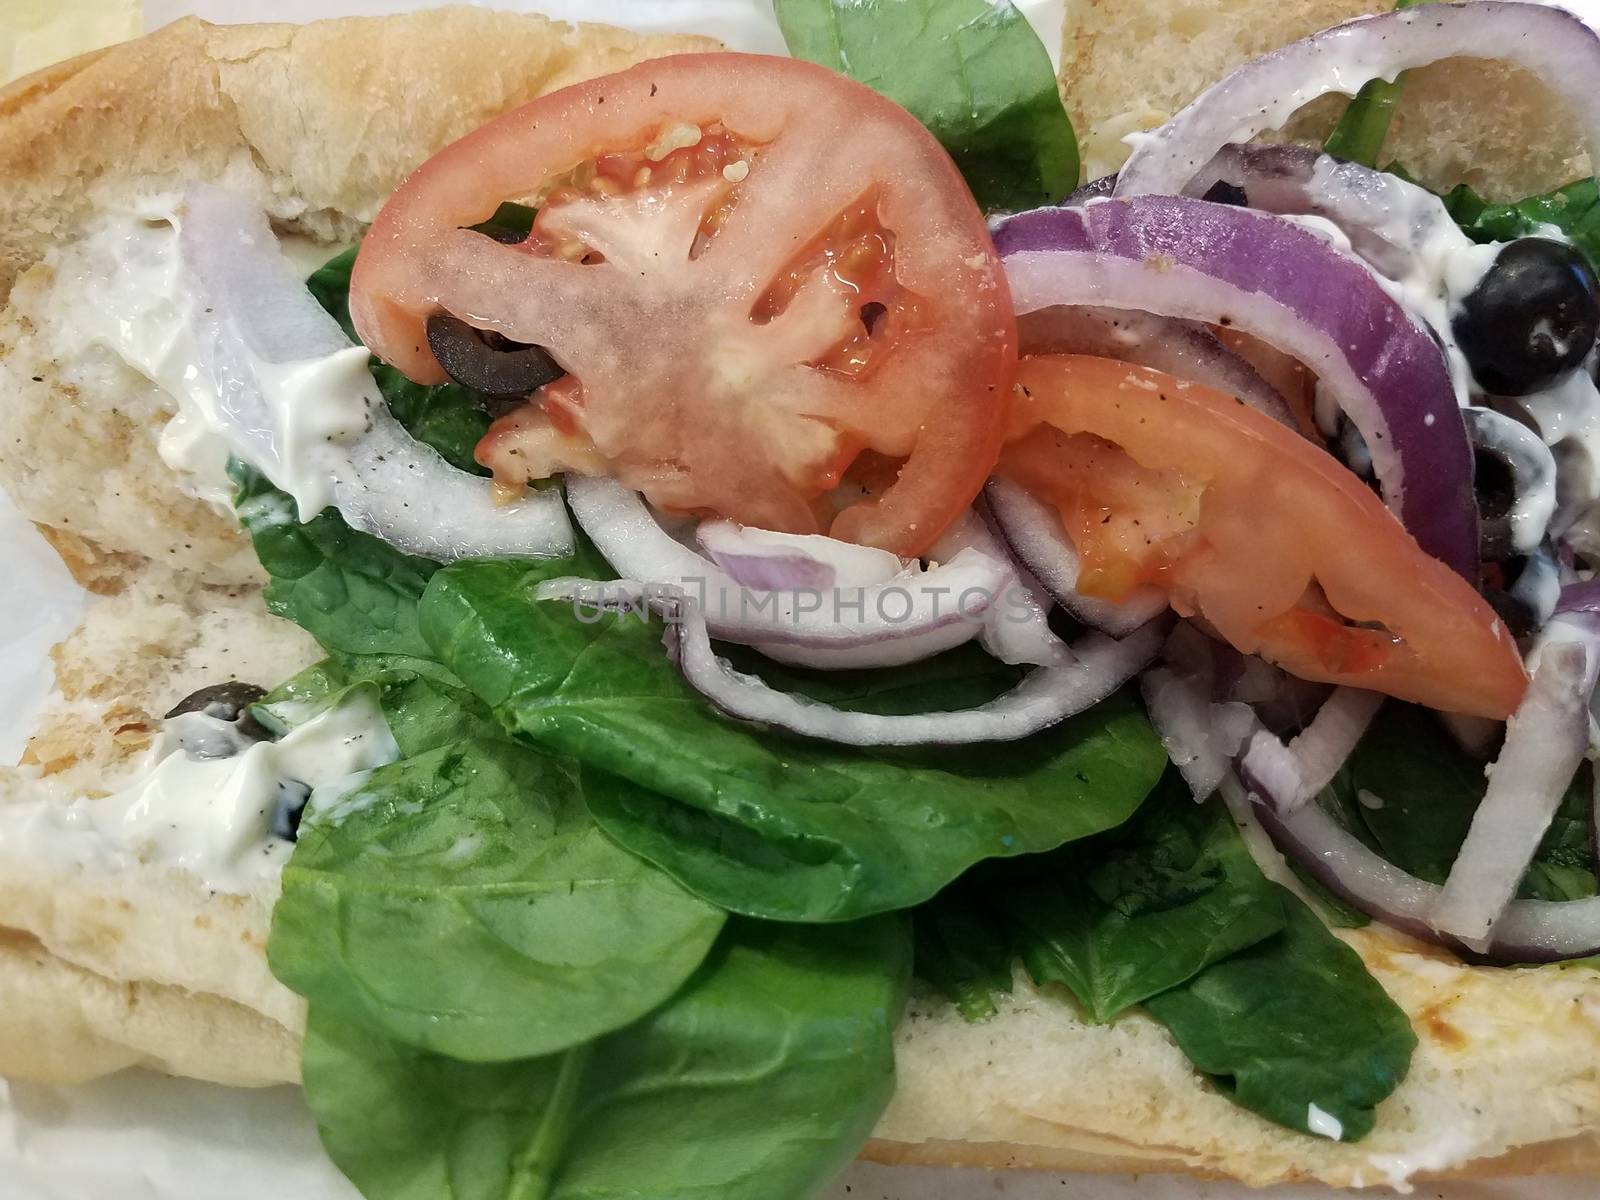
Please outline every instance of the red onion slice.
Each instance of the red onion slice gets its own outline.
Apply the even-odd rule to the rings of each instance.
[[[741,586],[758,590],[826,590],[838,587],[861,587],[882,584],[902,573],[907,567],[896,555],[874,547],[860,546],[822,535],[792,535],[742,526],[727,520],[706,520],[696,528],[696,538],[711,559]]]
[[[1098,305],[1235,327],[1305,363],[1316,374],[1363,436],[1387,500],[1425,551],[1439,558],[1468,579],[1476,579],[1478,539],[1471,452],[1444,356],[1428,331],[1384,291],[1368,269],[1307,230],[1269,214],[1174,196],[1146,196],[1128,200],[1105,200],[1081,209],[1042,209],[1005,219],[993,231],[1019,314],[1057,305]]]
[[[1439,4],[1354,19],[1262,56],[1212,86],[1158,130],[1130,137],[1134,150],[1118,177],[1116,196],[1180,192],[1220,148],[1231,142],[1246,142],[1265,130],[1280,128],[1302,106],[1331,91],[1353,96],[1367,81],[1395,78],[1400,72],[1454,57],[1495,58],[1530,70],[1570,106],[1585,126],[1591,153],[1600,159],[1600,96],[1592,84],[1600,75],[1600,38],[1580,19],[1559,9],[1538,4],[1481,0],[1466,4]]]
[[[219,431],[239,457],[260,468],[275,485],[295,495],[304,521],[332,502],[351,526],[381,538],[404,552],[442,561],[479,556],[552,557],[573,552],[572,529],[559,493],[536,491],[509,505],[496,502],[489,481],[456,470],[430,447],[413,439],[390,413],[368,369],[368,352],[352,343],[311,294],[283,254],[263,212],[245,198],[216,187],[195,184],[186,194],[179,235],[181,261],[196,302],[192,319],[200,367],[216,387],[224,427]],[[367,413],[366,429],[292,429],[292,423],[324,420],[319,412],[288,409],[275,394],[289,383],[304,383],[313,372],[321,375],[318,384],[356,402]]]
[[[1489,774],[1489,785],[1429,920],[1437,930],[1481,951],[1496,920],[1511,901],[1589,744],[1588,698],[1594,684],[1589,652],[1581,642],[1562,641],[1545,647],[1525,698],[1509,722],[1504,748]]]
[[[1015,577],[1009,564],[969,550],[929,571],[907,571],[878,585],[832,590],[759,591],[741,586],[732,576],[664,531],[638,493],[610,479],[570,475],[566,489],[574,517],[619,575],[651,584],[668,585],[687,591],[695,600],[715,637],[752,646],[779,660],[820,669],[861,668],[897,665],[926,658],[980,635],[988,611]]]
[[[1168,608],[1167,596],[1156,588],[1140,587],[1121,603],[1083,595],[1076,588],[1081,562],[1056,513],[1018,485],[995,476],[986,487],[986,496],[1000,533],[1017,559],[1072,616],[1084,624],[1115,636],[1124,636],[1143,625]]]
[[[1239,764],[1240,775],[1250,786],[1275,797],[1289,811],[1300,807],[1320,794],[1331,782],[1357,746],[1385,699],[1382,694],[1349,687],[1337,688],[1306,727],[1287,745],[1265,728],[1255,731]]]
[[[1086,307],[1057,307],[1038,310],[1019,318],[1019,351],[1024,354],[1053,353],[1078,353],[1110,358],[1155,369],[1235,396],[1291,428],[1298,426],[1286,400],[1246,360],[1228,348],[1202,324],[1133,311]]]

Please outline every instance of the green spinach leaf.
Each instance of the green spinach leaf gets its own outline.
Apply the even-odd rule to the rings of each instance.
[[[1588,257],[1592,264],[1600,265],[1600,183],[1588,177],[1552,191],[1509,204],[1490,204],[1467,185],[1460,185],[1445,197],[1446,207],[1459,225],[1477,242],[1504,241],[1536,234],[1542,225],[1552,225],[1564,232]]]
[[[1055,982],[1068,987],[1093,1021],[1106,1022],[1132,1006],[1190,980],[1203,969],[1279,932],[1285,926],[1282,904],[1249,855],[1223,804],[1195,805],[1180,777],[1169,772],[1163,785],[1126,828],[1046,857],[1028,871],[1026,881],[997,890],[993,903],[1010,918],[1024,965],[1036,983]]]
[[[403,756],[411,757],[469,738],[503,738],[505,734],[485,705],[433,660],[396,655],[337,655],[315,664],[283,683],[253,708],[258,720],[277,734],[337,702],[350,687],[366,682],[377,686],[388,725]]]
[[[483,396],[454,383],[426,386],[413,383],[397,370],[374,359],[370,370],[393,416],[417,439],[430,445],[457,469],[481,475],[488,473],[475,462],[474,450],[492,422]],[[359,342],[349,312],[349,286],[357,251],[354,247],[329,261],[309,278],[306,285],[316,299],[336,318],[352,341]]]
[[[1166,758],[1144,715],[1129,700],[1115,700],[1020,744],[885,754],[793,739],[726,719],[688,687],[659,648],[659,629],[628,615],[581,621],[567,604],[534,601],[534,590],[545,577],[573,573],[571,564],[501,562],[458,563],[436,575],[422,602],[421,625],[438,658],[488,704],[505,727],[583,763],[580,780],[591,811],[606,833],[713,903],[734,912],[780,920],[841,921],[919,904],[977,861],[1045,850],[1119,824],[1131,814],[1159,777]],[[940,696],[930,687],[924,703],[940,708]]]
[[[301,525],[292,500],[254,470],[234,461],[229,469],[239,489],[235,499],[235,512],[253,542],[258,559],[272,578],[263,595],[268,610],[303,627],[329,651],[351,654],[394,654],[427,657],[432,653],[417,629],[416,606],[428,579],[438,568],[437,563],[407,556],[376,537],[351,530],[334,510],[327,510]]]
[[[1019,11],[1009,3],[992,5],[985,0],[774,0],[779,23],[791,54],[830,68],[875,88],[908,110],[938,138],[958,164],[979,203],[987,209],[1024,209],[1057,201],[1078,185],[1078,149],[1047,51]]]
[[[892,1030],[905,1000],[910,954],[903,921],[882,919],[819,930],[735,920],[693,980],[672,1001],[627,1029],[563,1054],[502,1065],[469,1065],[399,1046],[313,1006],[307,1033],[304,1064],[306,1093],[332,1158],[370,1200],[677,1200],[800,1200],[813,1195],[858,1151],[890,1096],[893,1087]]]
[[[583,810],[569,766],[508,741],[474,737],[378,769],[349,793],[307,810],[275,911],[268,956],[276,976],[323,1011],[358,1021],[410,1046],[473,1061],[500,1061],[554,1053],[628,1024],[672,996],[705,958],[725,917],[604,837]]]
[[[995,995],[1012,992],[1015,955],[1012,932],[983,902],[981,890],[961,880],[936,897],[914,910],[915,975],[941,990],[968,1021],[983,1021],[997,1012]]]
[[[1327,153],[1371,167],[1377,165],[1405,80],[1405,74],[1401,73],[1394,81],[1372,80],[1360,89],[1325,142],[1324,148]],[[1433,0],[1397,0],[1395,11],[1411,8]]]
[[[1374,1127],[1374,1107],[1394,1090],[1406,1073],[1417,1040],[1405,1013],[1388,997],[1354,951],[1335,938],[1302,902],[1281,887],[1278,891],[1288,923],[1283,932],[1202,971],[1189,982],[1146,1001],[1147,1010],[1170,1030],[1179,1045],[1200,1070],[1213,1077],[1236,1103],[1282,1125],[1313,1134],[1311,1105],[1339,1122],[1341,1140],[1357,1141]]]

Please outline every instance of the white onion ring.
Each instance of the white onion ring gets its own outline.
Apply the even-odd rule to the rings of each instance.
[[[200,365],[216,388],[225,425],[220,432],[236,455],[261,469],[276,486],[298,494],[301,520],[309,520],[331,500],[351,527],[377,536],[404,552],[442,561],[481,556],[555,557],[573,553],[572,527],[557,492],[534,492],[508,505],[496,502],[489,481],[454,469],[435,450],[412,438],[391,415],[367,367],[369,355],[351,342],[310,293],[282,252],[262,210],[241,196],[210,185],[194,185],[186,193],[179,234],[180,258],[196,299],[192,318]],[[351,389],[366,407],[366,431],[325,430],[313,462],[290,462],[294,444],[281,423],[270,393],[298,372],[327,371],[331,386]],[[308,471],[328,481],[301,487]]]
[[[1055,512],[1018,485],[997,475],[986,485],[986,496],[1000,533],[1018,561],[1047,589],[1059,604],[1081,623],[1115,636],[1126,636],[1169,608],[1166,595],[1158,589],[1141,585],[1120,603],[1082,595],[1077,589],[1081,560]]]
[[[1181,675],[1167,667],[1147,671],[1141,679],[1141,688],[1151,720],[1173,765],[1179,770],[1196,801],[1203,801],[1216,791],[1228,773],[1233,758],[1257,723],[1247,705],[1235,702],[1215,703],[1211,700],[1212,681],[1200,675]]]
[[[1209,88],[1158,130],[1129,137],[1135,148],[1119,175],[1115,195],[1177,194],[1225,144],[1250,141],[1258,133],[1283,126],[1300,107],[1331,91],[1353,96],[1368,81],[1396,78],[1402,71],[1457,57],[1500,59],[1531,71],[1569,105],[1583,124],[1591,154],[1600,162],[1600,95],[1593,83],[1600,75],[1600,38],[1580,19],[1559,9],[1538,4],[1479,0],[1465,4],[1438,4],[1358,18],[1333,27],[1255,59]]]
[[[1546,646],[1521,705],[1509,722],[1504,748],[1490,772],[1488,788],[1473,818],[1470,830],[1428,920],[1436,929],[1482,951],[1492,926],[1514,895],[1587,749],[1589,729],[1588,702],[1595,676],[1588,665],[1597,647],[1564,639]]]
[[[695,601],[681,590],[624,580],[604,582],[565,579],[546,581],[535,590],[538,600],[569,600],[605,606],[650,606],[668,615],[664,640],[670,656],[690,686],[730,717],[781,728],[805,737],[851,746],[957,745],[1018,740],[1052,726],[1105,700],[1155,658],[1167,633],[1162,622],[1153,622],[1122,641],[1090,632],[1073,645],[1073,662],[1059,667],[1037,668],[1005,695],[968,710],[901,715],[850,712],[775,689],[757,677],[740,673],[716,655],[705,616]]]
[[[1042,584],[1017,562],[982,502],[965,514],[930,549],[934,558],[948,560],[969,549],[1006,564],[1013,573],[1003,592],[1003,603],[991,606],[978,638],[986,651],[1001,662],[1014,665],[1057,666],[1072,662],[1072,650],[1049,627],[1051,597]]]
[[[1271,798],[1252,792],[1253,812],[1279,850],[1295,859],[1305,870],[1336,895],[1360,911],[1418,939],[1460,951],[1472,949],[1434,929],[1428,919],[1443,888],[1408,874],[1370,849],[1317,804],[1309,804],[1287,814],[1276,809]],[[1507,905],[1479,954],[1494,961],[1516,963],[1555,961],[1600,953],[1600,897],[1574,901],[1514,900]]]
[[[669,585],[688,591],[702,610],[711,633],[724,640],[749,645],[779,660],[823,669],[892,666],[925,658],[979,636],[988,610],[1015,576],[1009,565],[970,550],[930,571],[909,571],[884,583],[834,593],[834,613],[820,594],[759,592],[741,587],[731,576],[663,530],[639,494],[610,479],[572,475],[567,478],[568,499],[577,521],[619,575],[651,584]]]
[[[1382,694],[1349,687],[1340,687],[1325,701],[1312,721],[1287,745],[1265,728],[1253,733],[1238,768],[1242,778],[1253,787],[1276,797],[1280,804],[1291,811],[1311,801],[1327,787],[1355,749],[1386,698]]]

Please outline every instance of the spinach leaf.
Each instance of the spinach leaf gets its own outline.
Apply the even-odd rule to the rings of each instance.
[[[753,916],[796,921],[843,921],[921,903],[978,860],[1045,850],[1120,824],[1159,778],[1166,757],[1143,714],[1128,699],[1112,700],[1041,735],[1016,744],[887,753],[792,739],[726,719],[687,686],[659,648],[659,631],[631,616],[609,616],[593,624],[577,619],[569,605],[535,602],[533,591],[544,577],[573,573],[571,563],[457,563],[435,575],[421,604],[421,627],[439,659],[489,705],[505,727],[583,763],[579,779],[591,811],[606,833],[719,907]],[[923,697],[929,708],[941,707],[937,688]]]
[[[1011,932],[983,903],[978,890],[959,881],[938,896],[914,910],[915,975],[941,990],[968,1021],[981,1021],[996,1014],[995,994],[1012,992],[1014,952]]]
[[[1202,971],[1189,982],[1146,1001],[1147,1010],[1167,1027],[1196,1068],[1212,1076],[1236,1103],[1284,1126],[1310,1133],[1310,1104],[1339,1121],[1342,1141],[1357,1141],[1374,1127],[1374,1107],[1394,1090],[1406,1073],[1417,1040],[1405,1013],[1388,997],[1354,951],[1335,938],[1303,903],[1285,889],[1277,889],[1288,923],[1283,932]]]
[[[376,537],[351,530],[334,510],[326,510],[307,524],[300,525],[293,501],[257,472],[234,461],[229,470],[240,489],[235,498],[235,512],[253,542],[257,557],[272,578],[263,595],[268,610],[303,627],[328,650],[352,654],[396,654],[425,657],[432,653],[416,628],[416,606],[426,583],[439,564],[407,556]]]
[[[253,708],[258,720],[277,735],[312,714],[336,703],[349,688],[365,682],[377,685],[386,719],[403,756],[410,757],[468,738],[503,738],[505,734],[486,707],[446,670],[431,660],[397,655],[336,655],[311,666],[278,687]]]
[[[813,1194],[859,1150],[893,1090],[892,1031],[904,1001],[910,955],[903,921],[882,919],[820,930],[735,920],[693,980],[675,999],[631,1027],[564,1054],[500,1065],[469,1065],[396,1045],[313,1006],[307,1032],[304,1062],[306,1093],[329,1153],[370,1200],[635,1200],[800,1200]]]
[[[488,473],[475,462],[474,450],[492,422],[483,396],[454,383],[431,386],[415,384],[394,368],[374,359],[370,370],[393,416],[415,437],[436,449],[445,459],[458,469],[480,475]],[[339,322],[352,341],[359,341],[349,314],[349,285],[357,251],[354,247],[326,263],[306,281],[308,290]]]
[[[474,1061],[500,1061],[553,1053],[628,1024],[672,996],[698,966],[717,936],[725,917],[606,839],[582,809],[569,766],[509,741],[467,739],[379,769],[346,796],[308,809],[275,911],[268,958],[277,977],[320,1009],[368,1025],[407,1045]]]
[[[1362,87],[1324,143],[1324,149],[1328,154],[1354,161],[1369,167],[1375,167],[1381,153],[1405,79],[1403,71],[1394,81],[1373,80]],[[1395,11],[1411,8],[1433,0],[1397,0]]]
[[[1489,204],[1467,185],[1460,185],[1445,197],[1446,208],[1465,232],[1478,242],[1505,241],[1536,234],[1542,225],[1553,225],[1566,234],[1588,257],[1592,264],[1600,264],[1600,186],[1594,178],[1586,178],[1547,193],[1533,196],[1511,204]]]
[[[1222,804],[1195,805],[1180,777],[1171,773],[1129,827],[1057,853],[1031,866],[1026,883],[998,889],[992,902],[1010,918],[1025,967],[1036,983],[1056,982],[1068,987],[1093,1021],[1106,1022],[1132,1006],[1187,981],[1207,967],[1282,930],[1285,920],[1278,895],[1256,867]]]
[[[985,0],[775,0],[776,15],[791,53],[854,78],[885,94],[922,122],[951,154],[983,208],[1020,210],[1058,201],[1078,185],[1078,149],[1047,51],[1019,11],[1009,3],[992,5]]]

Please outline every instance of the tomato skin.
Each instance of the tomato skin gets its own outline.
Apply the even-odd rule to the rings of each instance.
[[[975,499],[999,452],[1014,370],[1016,333],[1007,284],[981,214],[948,155],[915,119],[879,94],[813,64],[753,54],[677,55],[555,92],[498,118],[429,159],[390,197],[364,242],[352,278],[351,313],[363,342],[418,383],[444,378],[423,334],[428,315],[443,310],[518,342],[543,345],[580,385],[562,393],[561,429],[548,433],[531,420],[500,428],[479,453],[499,478],[517,456],[541,470],[591,469],[594,461],[662,506],[793,532],[823,532],[908,555],[924,551]],[[673,128],[716,129],[718,154],[746,152],[739,172],[650,181],[617,197],[618,181]],[[607,192],[543,207],[530,245],[509,247],[470,231],[504,200],[534,197],[595,163]],[[869,451],[901,462],[890,488],[834,515],[821,500],[858,454]],[[606,250],[567,260],[548,250],[563,238]],[[887,310],[882,338],[873,339],[863,304]],[[836,244],[818,249],[818,237],[840,222]],[[615,217],[629,202],[639,211],[631,225]],[[563,443],[593,443],[573,456]]]
[[[1444,564],[1424,553],[1378,498],[1333,457],[1237,399],[1145,368],[1082,356],[1025,357],[1019,368],[1020,399],[998,471],[1053,505],[1085,562],[1084,581],[1114,599],[1141,583],[1163,587],[1180,614],[1200,616],[1240,651],[1259,654],[1302,678],[1371,689],[1446,711],[1503,719],[1516,709],[1528,680],[1509,631],[1477,592]],[[1083,469],[1085,443],[1096,448],[1093,470]],[[1134,527],[1151,531],[1143,541],[1127,534]]]

